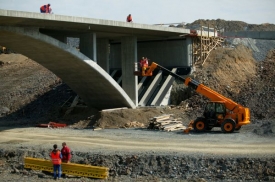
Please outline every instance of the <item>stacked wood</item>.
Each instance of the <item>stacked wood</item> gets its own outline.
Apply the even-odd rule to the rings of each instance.
[[[186,129],[186,127],[182,125],[182,123],[181,118],[174,119],[170,113],[169,115],[165,115],[159,116],[152,118],[150,123],[148,127],[148,129],[152,129],[165,131],[169,131],[182,130]]]

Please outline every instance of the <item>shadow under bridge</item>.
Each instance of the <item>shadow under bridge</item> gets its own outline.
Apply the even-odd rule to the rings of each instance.
[[[0,44],[28,57],[51,71],[59,77],[73,90],[80,96],[89,107],[100,109],[105,109],[121,107],[126,107],[135,108],[135,104],[133,102],[125,92],[114,79],[96,63],[75,49],[53,38],[40,33],[37,28],[32,28],[10,27],[0,26]]]

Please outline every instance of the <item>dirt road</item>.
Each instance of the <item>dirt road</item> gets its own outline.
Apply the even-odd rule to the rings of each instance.
[[[60,145],[63,141],[67,142],[73,151],[88,152],[104,154],[113,154],[117,153],[124,154],[136,154],[140,153],[151,154],[171,154],[196,155],[233,156],[261,156],[266,157],[275,155],[275,138],[261,137],[248,130],[231,134],[223,134],[218,129],[209,133],[204,133],[200,134],[196,133],[184,134],[181,132],[171,132],[153,131],[145,129],[109,129],[94,131],[88,129],[80,130],[65,128],[60,129],[40,128],[3,128],[2,126],[0,142],[2,147],[13,148],[30,148],[51,149],[53,144],[56,143]]]

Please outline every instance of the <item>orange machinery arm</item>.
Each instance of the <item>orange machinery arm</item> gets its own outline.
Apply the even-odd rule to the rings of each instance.
[[[201,94],[207,98],[211,101],[222,102],[224,103],[226,108],[236,115],[237,115],[238,120],[240,124],[249,124],[250,122],[250,114],[249,109],[244,107],[228,98],[216,92],[208,87],[189,77],[188,78],[184,78],[159,65],[158,64],[153,62],[149,68],[146,73],[146,76],[151,76],[153,71],[157,68],[164,70],[174,77],[179,79],[183,81],[186,86],[193,88],[196,92]]]
[[[211,101],[215,101],[224,102],[226,106],[226,108],[232,111],[237,107],[240,106],[239,104],[235,102],[230,99],[229,99],[213,90],[206,86],[189,77],[185,79],[184,84],[187,86],[191,87],[195,89],[197,93],[199,93],[206,97]]]

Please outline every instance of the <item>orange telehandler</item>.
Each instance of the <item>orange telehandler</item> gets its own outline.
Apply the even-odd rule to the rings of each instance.
[[[214,127],[221,127],[222,132],[227,133],[231,133],[235,130],[239,130],[242,125],[246,125],[250,123],[250,112],[249,108],[244,107],[228,98],[214,91],[208,87],[189,77],[185,78],[182,77],[161,66],[156,63],[152,62],[152,63],[148,68],[145,73],[139,73],[135,72],[135,75],[146,76],[152,76],[155,69],[158,68],[167,72],[172,76],[183,81],[186,86],[193,88],[196,92],[201,94],[208,98],[211,101],[206,104],[203,116],[199,117],[195,120],[190,122],[189,127],[183,132],[188,133],[192,129],[198,132],[206,131],[210,131]]]

